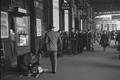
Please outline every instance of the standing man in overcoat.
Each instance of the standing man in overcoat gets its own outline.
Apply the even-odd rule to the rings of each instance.
[[[56,73],[57,69],[57,44],[58,42],[62,43],[60,35],[61,34],[56,31],[54,31],[54,27],[53,26],[49,26],[48,29],[48,30],[45,35],[45,40],[48,53],[47,51],[47,53],[50,57],[51,64],[52,68],[52,73]]]

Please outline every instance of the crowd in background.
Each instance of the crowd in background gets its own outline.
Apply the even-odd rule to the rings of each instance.
[[[81,53],[85,50],[90,51],[94,51],[94,49],[93,44],[98,43],[102,48],[103,46],[103,51],[105,51],[107,46],[110,46],[111,42],[114,41],[114,46],[119,52],[120,50],[120,45],[119,47],[120,43],[120,33],[119,29],[118,31],[99,31],[93,32],[89,30],[85,31],[81,31],[77,30],[78,31],[72,31],[68,34],[67,32],[63,31],[59,31],[61,30],[57,31],[61,34],[62,42],[61,47],[62,45],[61,49],[60,46],[58,46],[59,50],[60,51],[71,50],[72,54],[77,54]]]
[[[89,51],[93,50],[93,43],[92,45],[93,41],[93,37],[91,31],[89,30],[85,32],[82,32],[78,30],[79,31],[74,31],[76,32],[72,31],[68,34],[67,32],[63,31],[57,31],[60,32],[62,40],[62,48],[58,47],[60,50],[61,48],[61,51],[69,50],[73,53],[71,54],[78,54],[83,52],[83,50],[85,50]]]

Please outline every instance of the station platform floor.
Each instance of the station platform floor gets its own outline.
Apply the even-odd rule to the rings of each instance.
[[[111,47],[107,47],[106,51],[102,51],[104,50],[97,44],[94,44],[94,51],[85,51],[81,54],[75,55],[64,55],[63,57],[59,57],[58,60],[58,62],[57,73],[53,74],[51,73],[47,73],[47,72],[42,74],[37,78],[24,76],[20,77],[21,76],[16,73],[12,72],[8,72],[10,73],[1,79],[4,80],[120,80],[120,54],[116,49],[116,48]],[[42,68],[44,68],[50,70],[51,70],[51,67],[49,57],[43,57],[41,63]]]

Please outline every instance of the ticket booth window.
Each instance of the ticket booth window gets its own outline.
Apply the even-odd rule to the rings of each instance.
[[[29,38],[30,40],[29,35],[29,17],[24,16],[22,17],[16,17],[15,19],[16,33],[16,40],[17,46],[29,46],[29,42],[30,44],[29,40],[30,42]]]

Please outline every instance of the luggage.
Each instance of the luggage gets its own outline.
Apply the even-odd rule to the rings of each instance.
[[[36,54],[31,53],[24,55],[23,63],[22,66],[23,64],[22,69],[24,69],[25,72],[22,73],[23,76],[34,77],[36,78],[39,77],[39,76],[43,71],[42,67],[40,66],[41,62],[41,58],[42,50],[41,52],[40,48]]]

